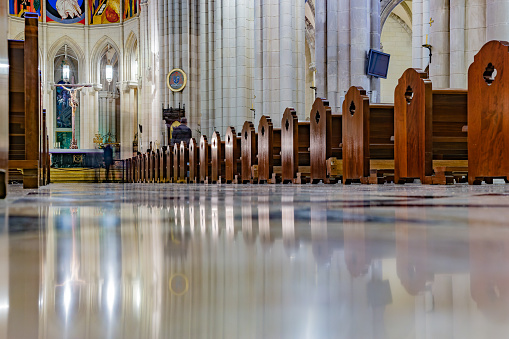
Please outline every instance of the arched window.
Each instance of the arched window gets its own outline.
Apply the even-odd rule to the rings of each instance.
[[[70,144],[72,139],[72,109],[69,103],[70,93],[64,89],[57,87],[55,91],[54,104],[55,120],[55,141],[56,147],[66,149],[70,148]],[[67,45],[63,45],[58,51],[54,59],[54,82],[57,84],[75,84],[79,83],[79,76],[78,71],[79,67],[78,59],[75,53],[71,47]],[[79,131],[79,104],[75,116],[76,131]],[[79,134],[77,133],[76,138],[79,142]]]

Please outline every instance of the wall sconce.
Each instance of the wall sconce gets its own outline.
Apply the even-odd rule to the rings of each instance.
[[[106,65],[105,71],[106,79],[109,85],[112,82],[113,78],[113,69],[112,65],[108,64],[109,65]]]

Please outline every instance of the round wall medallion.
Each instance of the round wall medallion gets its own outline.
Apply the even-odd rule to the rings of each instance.
[[[187,76],[185,72],[181,69],[173,69],[168,73],[167,80],[167,85],[170,90],[174,92],[178,92],[182,91],[185,87],[187,83]]]

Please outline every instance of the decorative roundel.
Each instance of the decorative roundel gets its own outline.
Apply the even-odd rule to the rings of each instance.
[[[167,80],[167,85],[170,90],[174,92],[178,92],[182,91],[185,87],[187,83],[187,76],[185,72],[181,69],[173,69],[168,73]]]

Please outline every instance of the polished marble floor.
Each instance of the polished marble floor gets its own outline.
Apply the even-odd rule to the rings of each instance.
[[[0,202],[0,338],[333,338],[432,339],[508,338],[509,332],[509,185],[475,186],[425,186],[417,185],[351,186],[331,185],[278,186],[99,184],[60,184],[27,191],[12,185],[8,199]]]

